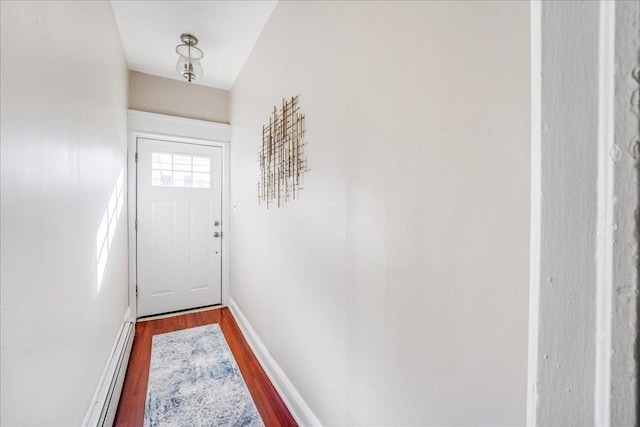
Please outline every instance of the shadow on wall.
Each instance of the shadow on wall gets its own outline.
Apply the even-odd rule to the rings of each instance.
[[[124,169],[121,169],[114,187],[106,209],[96,235],[97,261],[97,290],[99,293],[107,262],[109,253],[115,233],[118,222],[120,218],[123,205],[123,177]]]

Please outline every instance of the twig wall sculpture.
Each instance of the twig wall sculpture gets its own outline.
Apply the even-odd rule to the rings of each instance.
[[[296,198],[297,193],[302,189],[301,184],[302,175],[306,170],[306,161],[303,154],[305,127],[305,117],[300,112],[298,105],[298,96],[287,100],[283,99],[280,111],[274,106],[273,112],[269,119],[269,123],[264,125],[262,131],[262,146],[258,154],[258,159],[260,167],[260,180],[258,184],[258,198],[259,204],[265,203],[268,208],[275,203],[278,208],[283,203]]]

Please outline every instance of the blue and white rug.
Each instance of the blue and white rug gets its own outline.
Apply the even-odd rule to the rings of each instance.
[[[219,325],[213,324],[153,336],[148,387],[147,392],[144,423],[145,427],[174,426],[234,426],[253,427],[264,426]]]

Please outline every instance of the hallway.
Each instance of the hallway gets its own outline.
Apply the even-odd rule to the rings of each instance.
[[[640,1],[465,1],[98,1],[1,1],[0,140],[0,425],[5,426],[104,426],[142,424],[148,391],[154,418],[196,402],[204,419],[224,418],[209,391],[233,384],[231,411],[270,425],[337,426],[443,426],[636,425],[640,419],[638,392],[640,207]],[[187,402],[154,390],[183,391],[154,377],[164,366],[179,386],[198,383],[198,396]],[[147,321],[148,316],[217,305],[223,308]],[[201,369],[188,378],[191,354]],[[170,330],[173,338],[152,338]]]

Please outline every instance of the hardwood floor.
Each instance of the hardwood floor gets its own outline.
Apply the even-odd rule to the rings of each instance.
[[[113,426],[143,426],[145,406],[150,361],[152,336],[158,334],[214,323],[218,323],[227,341],[258,410],[266,426],[298,426],[258,362],[239,329],[228,308],[221,308],[211,310],[140,322],[135,325],[135,336],[129,363],[126,374],[121,397]]]

